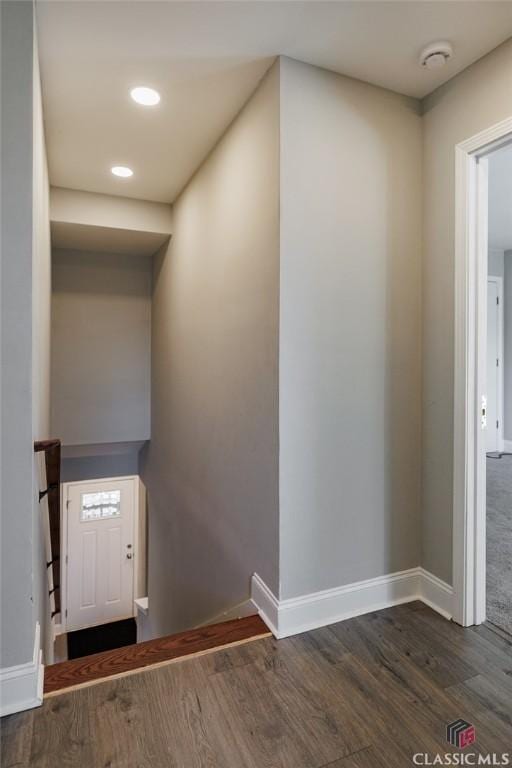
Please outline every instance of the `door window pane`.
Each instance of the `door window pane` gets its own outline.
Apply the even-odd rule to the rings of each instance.
[[[114,490],[112,491],[105,491],[81,494],[80,521],[86,521],[117,517],[121,514],[120,506],[121,502],[121,490]]]

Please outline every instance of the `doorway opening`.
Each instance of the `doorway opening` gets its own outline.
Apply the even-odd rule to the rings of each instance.
[[[503,248],[500,260],[494,237],[495,210],[490,214],[489,204],[496,206],[494,187],[490,189],[490,173],[499,155],[512,151],[512,117],[456,146],[455,321],[454,443],[453,570],[453,619],[463,626],[480,624],[494,614],[489,598],[494,601],[496,576],[490,565],[496,566],[496,532],[503,520],[512,518],[512,462],[508,465],[506,433],[507,427],[506,335],[507,305],[504,266],[505,253],[512,245]],[[498,466],[511,481],[509,493],[503,486],[498,494],[506,509],[501,521],[488,515],[497,494],[488,496],[488,482],[494,486]],[[500,540],[512,544],[512,527],[507,533],[501,525]],[[500,579],[511,573],[510,559],[503,565]],[[498,197],[506,211],[507,202],[500,191]],[[504,221],[510,220],[511,197]],[[512,418],[507,422],[512,429]]]
[[[512,369],[512,145],[508,144],[491,153],[488,158],[488,246],[487,345],[487,402],[488,413],[486,474],[486,620],[494,626],[512,635]]]

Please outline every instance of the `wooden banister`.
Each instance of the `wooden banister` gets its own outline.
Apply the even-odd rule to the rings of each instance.
[[[61,551],[60,542],[60,475],[61,453],[61,441],[57,439],[35,441],[34,448],[35,453],[44,452],[46,475],[46,487],[41,489],[39,495],[40,502],[47,496],[50,539],[50,551],[47,555],[47,568],[52,568],[53,585],[49,590],[50,596],[53,596],[54,606],[52,612],[52,617],[60,612],[61,608],[60,575],[60,555]]]

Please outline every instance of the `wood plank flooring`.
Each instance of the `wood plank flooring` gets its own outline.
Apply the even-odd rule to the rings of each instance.
[[[2,768],[77,766],[81,768],[356,768],[409,768],[415,753],[443,754],[457,751],[445,741],[446,724],[462,717],[476,727],[476,743],[464,750],[464,755],[512,752],[512,647],[507,638],[486,627],[463,630],[417,602],[360,617],[280,641],[269,637],[59,695],[46,699],[41,708],[2,719]]]
[[[189,655],[195,655],[220,647],[242,642],[255,637],[269,636],[270,632],[259,616],[254,615],[191,630],[165,637],[126,646],[51,665],[45,668],[44,693],[48,694],[68,688],[91,683],[98,680],[131,672],[145,667],[159,665]]]

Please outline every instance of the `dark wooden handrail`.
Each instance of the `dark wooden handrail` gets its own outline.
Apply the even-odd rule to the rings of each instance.
[[[61,441],[57,439],[52,439],[48,440],[36,441],[34,444],[34,451],[37,452],[45,451],[46,452],[61,446]]]
[[[47,566],[52,568],[53,582],[53,589],[48,591],[53,595],[55,607],[51,617],[61,612],[60,571],[60,555],[61,551],[60,542],[60,475],[61,453],[61,441],[57,439],[51,439],[34,442],[34,452],[44,452],[46,473],[47,487],[39,492],[40,502],[46,495],[48,500],[49,526],[50,531],[51,553]]]

